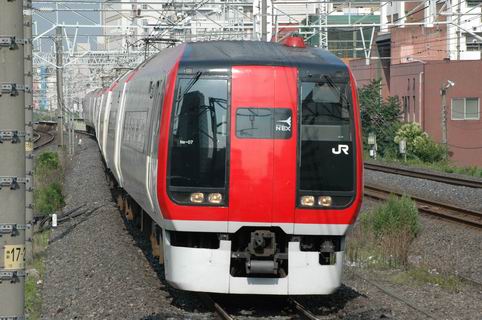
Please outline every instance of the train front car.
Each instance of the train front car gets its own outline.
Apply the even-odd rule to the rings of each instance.
[[[159,166],[158,183],[158,197],[164,219],[163,233],[166,279],[174,286],[185,290],[245,294],[329,294],[340,286],[346,233],[358,214],[362,197],[362,166],[359,112],[356,97],[356,85],[347,66],[333,55],[321,49],[299,47],[299,43],[288,41],[286,45],[260,42],[219,42],[187,44],[179,63],[175,89],[166,103],[172,105],[163,136],[169,140],[158,161],[166,167]]]

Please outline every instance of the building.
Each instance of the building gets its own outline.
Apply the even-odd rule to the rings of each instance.
[[[158,0],[154,1],[140,0],[136,2],[121,0],[116,2],[104,1],[102,5],[104,10],[101,17],[104,36],[99,42],[104,50],[128,50],[134,48],[144,48],[149,52],[150,44],[157,43],[154,49],[161,49],[176,42],[211,40],[262,40],[281,41],[287,36],[294,34],[302,35],[310,45],[328,48],[340,57],[347,58],[367,55],[375,31],[379,29],[372,24],[380,24],[379,2],[375,0],[354,0],[348,3],[299,0],[282,1],[262,0],[244,0],[202,1],[198,3],[188,0]],[[352,23],[370,26],[360,30],[351,28]]]
[[[482,99],[482,87],[476,79],[480,79],[482,72],[482,46],[481,1],[447,1],[437,4],[433,1],[425,1],[408,3],[398,2],[384,4],[380,19],[390,27],[381,26],[380,32],[376,36],[371,58],[351,60],[349,64],[359,84],[363,85],[374,79],[382,79],[382,96],[398,96],[402,106],[402,117],[404,121],[419,123],[424,131],[438,142],[442,142],[442,104],[441,87],[447,84],[449,80],[456,84],[448,89],[446,97],[447,137],[451,158],[457,165],[473,165],[482,166],[482,120],[480,116],[480,106]]]

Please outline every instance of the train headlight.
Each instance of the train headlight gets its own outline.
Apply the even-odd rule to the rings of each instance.
[[[324,207],[328,207],[332,205],[332,200],[331,196],[322,196],[318,197],[318,205]]]
[[[208,199],[209,203],[216,204],[220,204],[222,202],[223,198],[222,194],[220,193],[211,193],[208,195]]]
[[[200,203],[204,202],[204,194],[202,193],[196,192],[198,193],[191,193],[190,197],[190,201],[193,203]]]
[[[314,206],[315,202],[315,197],[313,196],[302,196],[300,200],[301,205],[304,206]]]

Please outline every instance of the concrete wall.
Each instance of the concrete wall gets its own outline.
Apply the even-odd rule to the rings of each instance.
[[[366,65],[366,60],[364,59],[349,60],[349,65],[353,73],[359,87],[363,87],[371,82],[371,80],[375,80],[382,79],[382,97],[386,98],[390,95],[389,93],[388,82],[384,73],[382,65],[379,60],[371,60],[369,65]]]
[[[448,57],[447,48],[447,30],[446,26],[441,25],[430,28],[426,28],[418,26],[407,26],[403,28],[393,28],[391,31],[391,63],[394,64],[404,63],[411,60],[410,58],[425,60],[442,60]]]
[[[480,115],[480,105],[482,102],[482,85],[479,80],[482,73],[482,61],[438,61],[428,62],[425,66],[424,86],[425,102],[425,131],[429,133],[436,141],[441,141],[441,103],[440,88],[442,83],[446,83],[447,79],[455,82],[455,86],[449,89],[447,95],[448,140],[449,148],[452,153],[451,159],[460,165],[473,165],[482,166],[482,118]],[[452,98],[459,98],[461,97],[475,97],[479,99],[479,120],[452,120],[451,116]]]
[[[408,122],[418,122],[423,128],[423,103],[424,91],[423,80],[424,72],[423,63],[419,62],[414,62],[412,63],[406,63],[391,66],[390,87],[391,89],[389,94],[392,96],[398,96],[403,110],[403,119]]]

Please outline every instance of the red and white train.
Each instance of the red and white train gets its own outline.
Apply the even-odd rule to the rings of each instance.
[[[118,186],[129,199],[129,206],[135,205],[153,220],[153,230],[163,252],[166,279],[173,286],[184,290],[238,294],[329,294],[340,286],[346,233],[355,220],[362,202],[362,147],[356,85],[350,70],[343,62],[325,50],[305,47],[300,38],[288,38],[283,44],[251,41],[222,41],[187,43],[165,50],[119,78],[110,87],[90,92],[84,99],[84,114],[87,127],[95,132],[102,155]]]

